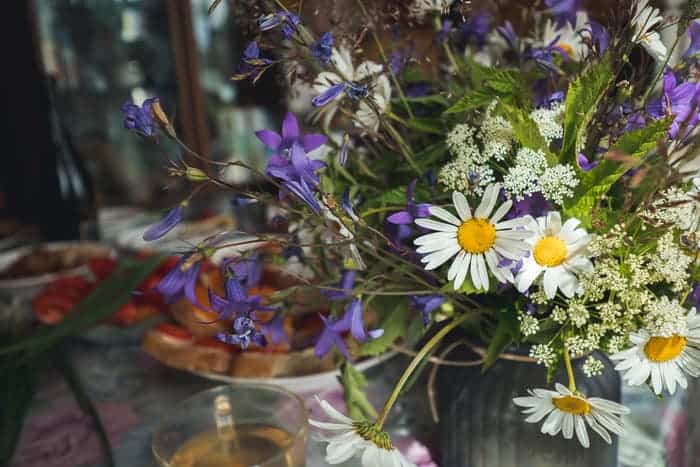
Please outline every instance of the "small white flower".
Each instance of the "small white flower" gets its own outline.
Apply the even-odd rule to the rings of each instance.
[[[549,200],[559,205],[563,204],[565,198],[571,198],[574,193],[573,189],[579,184],[579,180],[573,167],[568,164],[565,165],[559,164],[553,167],[548,167],[539,178],[539,182],[542,194]]]
[[[646,328],[630,335],[631,347],[610,357],[619,362],[614,369],[623,372],[623,379],[632,386],[642,385],[650,379],[653,390],[657,394],[661,394],[665,387],[671,395],[675,393],[677,386],[687,387],[686,373],[694,378],[700,376],[700,318],[693,307],[687,315],[685,322],[685,329],[674,334],[665,336],[652,335]]]
[[[530,246],[530,255],[523,258],[523,263],[515,281],[517,288],[520,292],[525,292],[539,276],[543,275],[543,286],[546,296],[551,299],[556,295],[558,288],[568,297],[572,297],[578,289],[578,283],[577,274],[593,271],[593,266],[590,260],[585,254],[585,249],[591,238],[583,228],[577,228],[580,223],[578,219],[571,218],[562,226],[560,214],[556,212],[551,212],[545,217],[541,217],[536,220],[532,219],[524,228],[532,234],[524,241]]]
[[[552,141],[560,139],[563,137],[563,128],[562,124],[564,107],[562,104],[555,104],[550,108],[537,108],[530,113],[530,116],[538,127],[540,133],[548,145],[552,143]]]
[[[331,436],[321,436],[322,440],[328,443],[326,450],[326,463],[331,464],[341,464],[356,456],[361,456],[361,467],[415,467],[394,447],[388,435],[383,431],[376,428],[373,424],[366,422],[357,422],[342,414],[325,400],[321,400],[317,397],[317,401],[322,409],[331,420],[330,422],[323,422],[310,419],[309,423],[318,429],[333,433]]]
[[[440,171],[438,175],[438,182],[444,185],[449,189],[453,191],[466,192],[472,192],[478,195],[482,194],[485,187],[494,182],[495,179],[493,170],[490,166],[477,164],[473,163],[470,159],[460,157],[446,164]]]
[[[538,319],[533,316],[529,315],[523,315],[519,317],[520,323],[520,328],[521,332],[524,336],[528,336],[536,334],[539,330],[539,323]]]
[[[634,16],[632,20],[632,24],[634,29],[633,42],[641,45],[656,61],[661,63],[666,60],[667,50],[661,39],[659,32],[654,29],[664,21],[659,9],[648,5],[648,0],[640,0],[633,7]]]
[[[599,360],[592,356],[588,356],[583,365],[582,370],[587,377],[592,377],[601,375],[604,369],[604,364]]]
[[[479,289],[489,289],[489,271],[501,282],[512,282],[513,278],[509,269],[499,267],[499,261],[503,257],[513,260],[521,258],[523,247],[522,241],[532,233],[515,229],[529,222],[530,218],[523,217],[505,221],[502,220],[512,207],[513,202],[508,200],[495,209],[500,189],[500,184],[493,184],[486,187],[481,202],[473,214],[466,197],[461,192],[453,192],[453,203],[459,217],[440,207],[434,205],[430,209],[430,213],[444,222],[428,219],[417,219],[415,224],[435,232],[417,238],[413,243],[418,246],[417,253],[426,255],[421,259],[427,270],[434,270],[456,256],[447,273],[447,281],[454,281],[454,289],[459,290],[469,273],[473,285]]]
[[[620,416],[630,412],[628,408],[620,404],[605,399],[593,397],[589,398],[573,393],[562,384],[556,383],[556,391],[544,389],[529,389],[530,397],[517,397],[512,400],[517,405],[526,409],[522,412],[528,415],[525,421],[531,423],[537,423],[544,419],[541,429],[541,433],[555,436],[561,432],[565,439],[572,439],[575,431],[578,440],[582,446],[588,448],[590,444],[586,424],[597,433],[608,443],[612,442],[609,432],[619,435],[625,431]]]
[[[529,354],[530,358],[535,359],[537,364],[543,365],[549,368],[556,360],[556,355],[553,350],[549,345],[545,344],[535,344],[530,350]]]
[[[339,73],[327,71],[321,72],[316,78],[312,87],[317,95],[321,94],[337,83],[362,81],[371,78],[369,85],[370,93],[366,98],[361,101],[355,114],[356,126],[373,131],[377,131],[379,124],[379,117],[366,101],[368,99],[372,101],[380,114],[386,110],[390,102],[391,94],[391,85],[388,77],[382,73],[383,69],[382,65],[369,61],[364,62],[355,68],[352,61],[352,57],[349,49],[342,47],[332,51],[331,60]],[[340,105],[345,93],[341,93],[335,100],[318,109],[315,118],[323,117],[324,127],[328,128]]]

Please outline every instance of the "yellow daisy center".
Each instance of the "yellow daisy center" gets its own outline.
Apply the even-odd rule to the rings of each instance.
[[[539,240],[535,245],[533,252],[534,260],[541,266],[547,266],[552,267],[560,265],[565,261],[567,254],[567,250],[565,242],[554,236],[546,236]]]
[[[464,251],[474,254],[484,253],[494,245],[496,237],[496,230],[494,226],[488,219],[476,218],[472,218],[462,223],[458,230],[458,242]]]
[[[571,45],[564,43],[557,43],[556,46],[557,47],[561,49],[566,53],[568,57],[572,57],[573,55],[573,49]]]
[[[591,405],[585,399],[574,396],[563,396],[563,397],[552,398],[553,405],[560,411],[576,415],[588,415],[591,410]]]
[[[686,338],[678,335],[674,335],[670,337],[651,337],[644,347],[644,352],[648,359],[654,362],[665,362],[674,359],[682,352],[686,345]]]

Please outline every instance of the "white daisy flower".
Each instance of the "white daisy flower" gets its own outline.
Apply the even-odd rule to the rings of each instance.
[[[513,282],[513,277],[510,269],[498,267],[502,257],[516,261],[521,258],[525,250],[522,240],[532,235],[530,232],[515,229],[529,222],[529,218],[524,217],[502,221],[514,202],[508,200],[495,209],[500,189],[500,184],[491,184],[486,187],[481,202],[473,214],[466,198],[461,192],[453,191],[453,203],[459,217],[440,207],[434,205],[430,209],[430,214],[445,222],[428,219],[417,219],[415,224],[435,232],[417,238],[413,243],[418,246],[416,252],[425,255],[420,261],[426,264],[425,269],[434,270],[455,256],[447,275],[448,281],[454,281],[454,289],[459,290],[469,273],[473,284],[476,288],[489,289],[488,270],[501,282]]]
[[[330,436],[321,436],[322,440],[328,442],[326,449],[326,463],[331,464],[341,464],[356,456],[361,456],[361,467],[415,467],[394,447],[388,434],[369,422],[357,422],[341,413],[326,401],[317,398],[318,403],[331,421],[323,422],[309,419],[309,423],[318,429],[334,433]]]
[[[572,439],[575,432],[579,442],[584,447],[588,448],[590,444],[586,424],[603,438],[609,445],[612,441],[609,432],[619,435],[623,433],[624,428],[619,416],[630,412],[627,407],[605,399],[592,397],[588,398],[572,392],[560,383],[555,383],[556,391],[544,389],[537,389],[529,390],[530,396],[526,397],[517,397],[512,400],[516,405],[527,408],[522,413],[529,415],[524,421],[531,423],[537,423],[546,417],[541,428],[541,433],[555,436],[561,432],[566,439]]]
[[[382,74],[383,66],[372,61],[365,61],[356,68],[353,64],[350,50],[343,47],[332,50],[331,59],[338,73],[327,71],[321,72],[316,78],[312,87],[316,95],[320,95],[334,85],[345,82],[358,82],[373,77],[369,86],[370,94],[361,101],[355,114],[357,120],[356,125],[375,132],[379,126],[379,119],[376,112],[367,104],[366,100],[371,99],[379,113],[383,113],[388,106],[391,98],[391,84],[386,74]],[[333,118],[340,107],[344,93],[341,93],[336,99],[322,107],[318,108],[316,118],[323,116],[324,127],[328,128]]]
[[[573,28],[570,23],[566,22],[562,27],[558,28],[554,22],[549,18],[546,22],[544,28],[542,41],[543,45],[547,45],[556,40],[556,46],[564,50],[569,58],[575,61],[580,61],[585,55],[587,49],[582,37],[581,32],[589,21],[588,13],[579,10],[576,15],[576,24]]]
[[[554,298],[558,288],[566,297],[572,297],[578,289],[577,273],[593,271],[593,266],[589,258],[585,254],[586,247],[591,238],[585,230],[577,227],[580,223],[579,219],[571,218],[562,226],[560,212],[551,212],[545,217],[541,217],[536,220],[532,219],[524,228],[532,234],[525,241],[529,246],[530,252],[529,256],[524,257],[522,266],[515,280],[516,287],[522,293],[529,289],[536,279],[543,273],[543,285],[546,296],[550,299]]]
[[[686,374],[695,377],[700,376],[700,318],[694,308],[687,314],[687,328],[669,336],[653,336],[645,329],[630,335],[632,347],[611,356],[611,359],[619,361],[614,369],[622,372],[626,383],[635,386],[643,384],[650,379],[653,390],[657,394],[661,394],[665,387],[671,395],[675,393],[677,386],[687,388]]]
[[[634,7],[634,16],[632,20],[632,24],[634,29],[633,42],[640,44],[656,61],[661,63],[666,60],[667,50],[661,39],[659,32],[655,30],[656,26],[664,21],[663,17],[660,14],[660,10],[649,5],[647,0],[640,0]]]

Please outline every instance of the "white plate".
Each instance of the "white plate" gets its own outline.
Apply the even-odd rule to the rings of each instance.
[[[208,379],[227,383],[270,384],[281,386],[300,395],[311,395],[332,389],[341,388],[337,378],[340,372],[337,370],[317,374],[295,377],[261,378],[242,378],[213,373],[199,372],[193,373]],[[397,352],[392,351],[379,356],[365,360],[354,366],[358,371],[365,371],[382,363],[396,356]]]

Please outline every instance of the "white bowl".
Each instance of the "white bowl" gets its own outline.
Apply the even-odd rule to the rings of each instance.
[[[82,276],[90,278],[91,274],[86,263],[77,267],[51,273],[15,279],[0,280],[0,295],[12,299],[31,300],[48,284],[58,278],[68,276]],[[92,253],[96,256],[108,256],[113,257],[117,254],[114,249],[107,245],[96,242],[54,242],[37,245],[25,246],[0,253],[0,271],[4,270],[19,258],[40,246],[50,251],[56,251],[68,248],[80,248]]]

